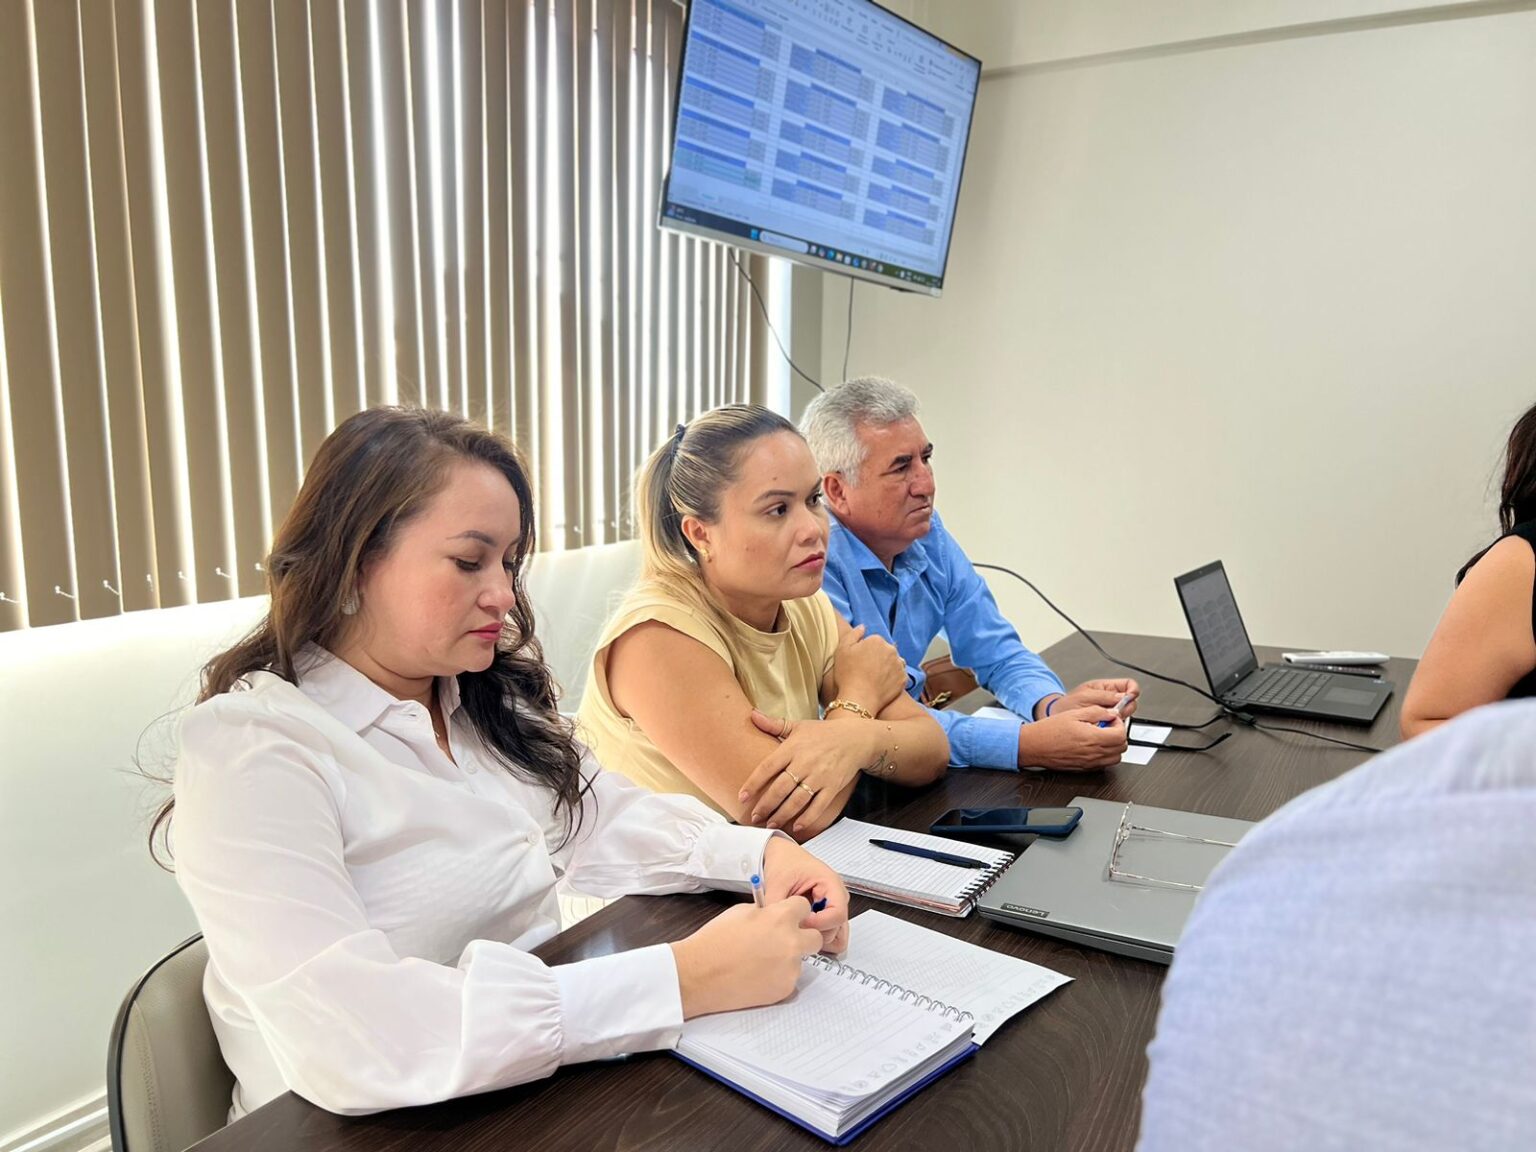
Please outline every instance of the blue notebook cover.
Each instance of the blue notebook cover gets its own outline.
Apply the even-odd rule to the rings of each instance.
[[[815,1127],[806,1121],[784,1110],[709,1069],[675,1051],[671,1053],[678,1059],[835,1146],[845,1146],[867,1129],[935,1080],[974,1055],[980,1048],[973,1042],[942,1065],[912,1085],[880,1109],[840,1136],[834,1136]]]

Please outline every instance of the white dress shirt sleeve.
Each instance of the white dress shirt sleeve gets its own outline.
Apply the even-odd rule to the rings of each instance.
[[[712,888],[749,892],[749,877],[761,873],[767,840],[783,833],[733,825],[692,796],[654,793],[600,767],[589,752],[583,756],[583,774],[588,783],[580,827],[562,847],[552,849],[552,861],[574,889],[591,896],[610,897],[629,893],[648,894],[694,891]]]
[[[237,694],[199,706],[184,719],[176,788],[175,849],[179,882],[196,913],[219,977],[251,1017],[290,1090],[331,1111],[352,1115],[450,1098],[540,1079],[565,1063],[674,1045],[682,1019],[675,963],[666,944],[553,968],[506,942],[475,940],[452,966],[396,954],[385,934],[370,923],[347,870],[341,821],[346,784],[332,757],[317,749],[312,726],[245,704]],[[716,818],[706,820],[670,798],[628,797],[599,774],[594,799],[615,798],[598,811],[594,836],[567,850],[592,891],[595,878],[627,872],[627,889],[658,891],[695,886],[715,872],[730,880],[767,839],[762,832],[732,833]]]
[[[596,897],[695,891],[711,888],[750,891],[750,876],[762,873],[766,843],[777,833],[732,825],[692,796],[653,793],[616,774],[603,770],[589,752],[583,755],[583,774],[587,782],[580,828],[551,855],[556,868],[574,889]],[[668,1037],[663,1047],[674,1044],[684,1020],[674,954],[666,944],[554,968],[567,1014],[567,1042],[586,1050],[590,1058],[637,1050],[618,1039],[626,1030],[648,1028]],[[636,982],[644,978],[653,995],[637,997]],[[616,971],[623,964],[631,966],[630,971]]]

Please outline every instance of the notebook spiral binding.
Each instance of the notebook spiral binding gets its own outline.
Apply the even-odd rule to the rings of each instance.
[[[969,905],[974,905],[982,895],[1007,869],[1018,857],[1010,856],[1008,860],[1000,861],[995,865],[987,868],[969,885],[965,889],[962,894]]]
[[[856,980],[861,984],[881,992],[897,995],[902,1000],[940,1013],[960,1022],[974,1021],[974,1014],[891,982],[866,971],[823,955],[805,957],[811,964],[840,976]]]

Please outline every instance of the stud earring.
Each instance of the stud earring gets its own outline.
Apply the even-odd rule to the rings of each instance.
[[[707,562],[711,560],[712,558],[710,551],[706,548],[700,548],[700,553],[703,559]]]
[[[352,616],[358,612],[360,606],[357,594],[354,590],[346,596],[341,605],[341,611],[343,615]]]

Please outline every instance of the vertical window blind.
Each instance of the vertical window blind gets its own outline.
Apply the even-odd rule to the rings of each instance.
[[[264,592],[263,556],[319,441],[344,417],[372,403],[449,408],[512,435],[534,467],[544,547],[569,548],[631,536],[627,493],[635,469],[676,423],[719,403],[766,400],[767,327],[727,250],[655,228],[684,12],[666,0],[0,0],[0,631]],[[766,289],[766,261],[754,257],[745,268]]]

